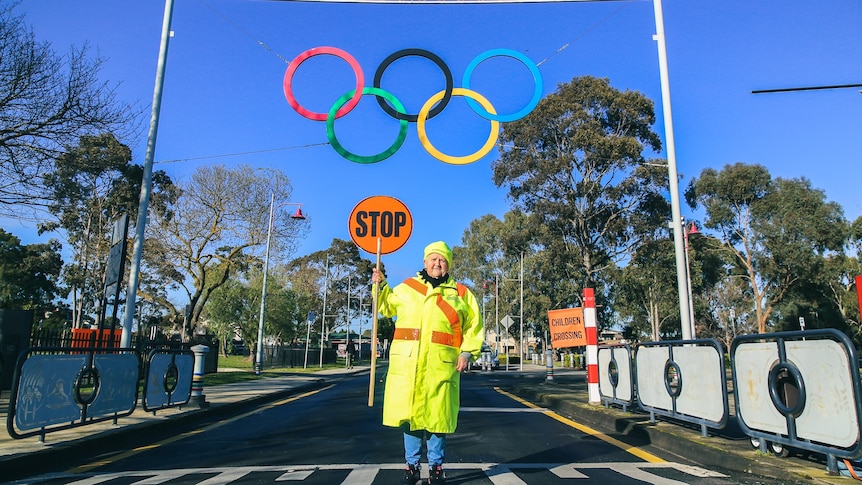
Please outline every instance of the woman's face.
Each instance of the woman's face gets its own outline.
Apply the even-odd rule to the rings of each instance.
[[[424,260],[424,268],[428,275],[434,278],[441,278],[448,273],[448,263],[444,256],[436,253],[431,253]]]

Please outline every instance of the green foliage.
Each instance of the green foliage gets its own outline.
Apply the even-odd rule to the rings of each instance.
[[[134,219],[138,208],[143,168],[131,163],[131,150],[120,142],[110,133],[94,136],[81,136],[78,145],[60,154],[54,161],[54,169],[44,175],[45,188],[50,197],[48,209],[56,220],[40,224],[40,232],[61,230],[68,240],[74,261],[63,269],[63,279],[73,291],[76,324],[80,323],[82,316],[96,312],[102,292],[114,222],[124,213]],[[170,177],[159,171],[154,178],[153,199],[158,201],[171,184]]]
[[[601,288],[605,273],[618,261],[628,258],[644,236],[666,218],[668,205],[662,194],[665,189],[666,172],[645,162],[644,150],[658,150],[661,142],[651,127],[655,120],[652,102],[640,93],[614,89],[607,80],[586,76],[561,84],[556,92],[546,97],[528,117],[505,125],[500,139],[505,148],[499,160],[493,164],[494,180],[498,186],[506,186],[515,205],[529,215],[528,229],[535,236],[534,243],[543,252],[545,277],[548,281],[571,282],[573,286],[549,293],[551,302],[563,306],[580,303],[580,289],[587,287]]]
[[[196,327],[211,294],[232,278],[262,267],[268,238],[271,200],[275,200],[270,243],[272,267],[292,252],[309,227],[309,220],[297,220],[290,218],[296,207],[285,203],[291,200],[292,187],[287,176],[277,169],[256,170],[246,164],[229,169],[224,166],[200,166],[186,183],[180,184],[174,197],[166,198],[163,205],[153,207],[144,250],[147,255],[147,269],[153,276],[141,291],[144,298],[158,303],[174,316],[182,316],[182,310],[158,292],[168,283],[182,289],[189,295],[190,315],[190,329]]]
[[[46,244],[21,245],[19,238],[0,228],[0,308],[22,310],[36,310],[53,308],[53,301],[59,294],[58,282],[62,261],[60,255],[60,244],[55,239]]]
[[[839,205],[827,201],[824,192],[813,188],[807,179],[773,179],[763,166],[737,163],[725,166],[721,172],[711,169],[704,170],[700,177],[691,182],[685,194],[688,202],[695,208],[702,204],[707,214],[706,227],[717,231],[724,246],[732,255],[731,274],[747,280],[749,288],[750,308],[754,308],[758,332],[764,333],[768,326],[777,325],[774,313],[799,285],[818,280],[818,276],[825,268],[827,253],[842,250],[850,231]]]
[[[326,334],[326,338],[334,329],[346,326],[349,316],[352,326],[358,324],[358,319],[365,315],[364,322],[370,326],[371,284],[372,261],[362,257],[357,246],[351,241],[334,238],[329,248],[293,260],[285,266],[286,278],[291,281],[300,281],[308,289],[314,288],[313,293],[306,289],[304,301],[309,311],[315,311],[316,315],[314,330]],[[323,299],[324,291],[326,296],[326,304],[324,310]],[[326,318],[321,318],[325,311]]]

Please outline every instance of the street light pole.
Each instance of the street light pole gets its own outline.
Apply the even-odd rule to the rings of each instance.
[[[519,300],[520,302],[519,317],[519,370],[523,371],[523,362],[525,353],[524,348],[524,340],[523,329],[524,329],[523,316],[523,251],[520,254],[519,278],[504,278],[504,281],[519,281],[519,289],[520,293]],[[508,351],[507,353],[507,369],[508,367]],[[507,336],[508,338],[508,331]]]
[[[263,348],[264,328],[267,288],[267,280],[273,222],[274,204],[274,192],[271,196],[265,254],[263,270],[262,292],[257,341],[256,355],[254,367],[254,373],[257,375],[261,374],[263,358]],[[301,211],[301,204],[286,202],[287,205],[298,205],[300,208],[290,217],[293,219],[306,219]]]
[[[688,305],[690,329],[690,339],[696,339],[696,331],[694,315],[693,300],[693,296],[691,282],[689,248],[689,235],[699,233],[693,221],[690,226],[690,227],[686,225],[683,218],[681,221],[683,226],[684,240],[685,268],[686,272]]]
[[[672,227],[677,278],[677,287],[680,310],[681,329],[683,340],[691,339],[690,302],[686,293],[685,253],[682,229],[678,223],[681,219],[681,210],[680,195],[672,117],[666,41],[664,27],[662,4],[661,0],[653,0],[656,33],[652,38],[657,42],[660,80],[661,87],[667,155]]]
[[[264,326],[268,269],[271,235],[273,222],[274,200],[274,194],[271,194],[271,198],[265,255],[263,270],[262,292],[257,341],[257,349],[254,367],[254,372],[257,376],[261,374],[263,357],[263,348]]]
[[[329,254],[327,254],[323,288],[323,305],[321,317],[320,347],[319,360],[320,360],[319,367],[322,368],[323,364],[323,356],[325,331],[326,307],[327,294],[329,270]]]
[[[523,266],[523,250],[520,254],[520,279],[519,277],[520,285],[520,314],[519,318],[520,322],[520,339],[521,355],[519,361],[520,365],[519,370],[523,372],[523,363],[526,353],[524,349],[524,329],[523,306],[524,308],[523,300],[524,290],[523,285],[524,281]]]
[[[346,344],[345,353],[345,362],[346,368],[350,369],[350,323],[351,311],[350,313],[351,287],[352,275],[348,275],[347,309],[346,330],[346,335],[345,340]]]
[[[305,344],[304,366],[302,367],[305,369],[307,368],[308,360],[308,356],[310,340],[310,333],[311,327],[315,317],[314,311],[309,311],[307,318],[307,334]]]
[[[497,342],[495,348],[499,356],[499,347],[501,342],[499,313],[499,275],[495,270],[495,311],[496,333],[496,338]],[[507,366],[508,364],[508,357],[507,359]]]

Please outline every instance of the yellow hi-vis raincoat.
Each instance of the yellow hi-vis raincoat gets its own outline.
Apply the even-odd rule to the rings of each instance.
[[[455,431],[460,404],[460,374],[456,369],[459,353],[469,352],[474,360],[479,358],[484,336],[483,322],[477,299],[466,287],[451,278],[434,288],[418,276],[406,280],[392,289],[383,283],[379,289],[378,312],[387,317],[397,316],[395,332],[389,353],[389,367],[386,379],[384,397],[383,425],[395,427],[408,423],[411,430],[426,430],[433,433],[451,433]]]

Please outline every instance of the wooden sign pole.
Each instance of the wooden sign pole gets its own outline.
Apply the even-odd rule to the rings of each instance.
[[[374,399],[374,390],[376,375],[376,362],[378,343],[377,344],[378,326],[378,303],[379,283],[375,282],[372,289],[372,327],[371,350],[371,362],[368,401],[368,407],[372,407]],[[379,276],[380,273],[381,249],[382,239],[377,237],[376,268]]]

